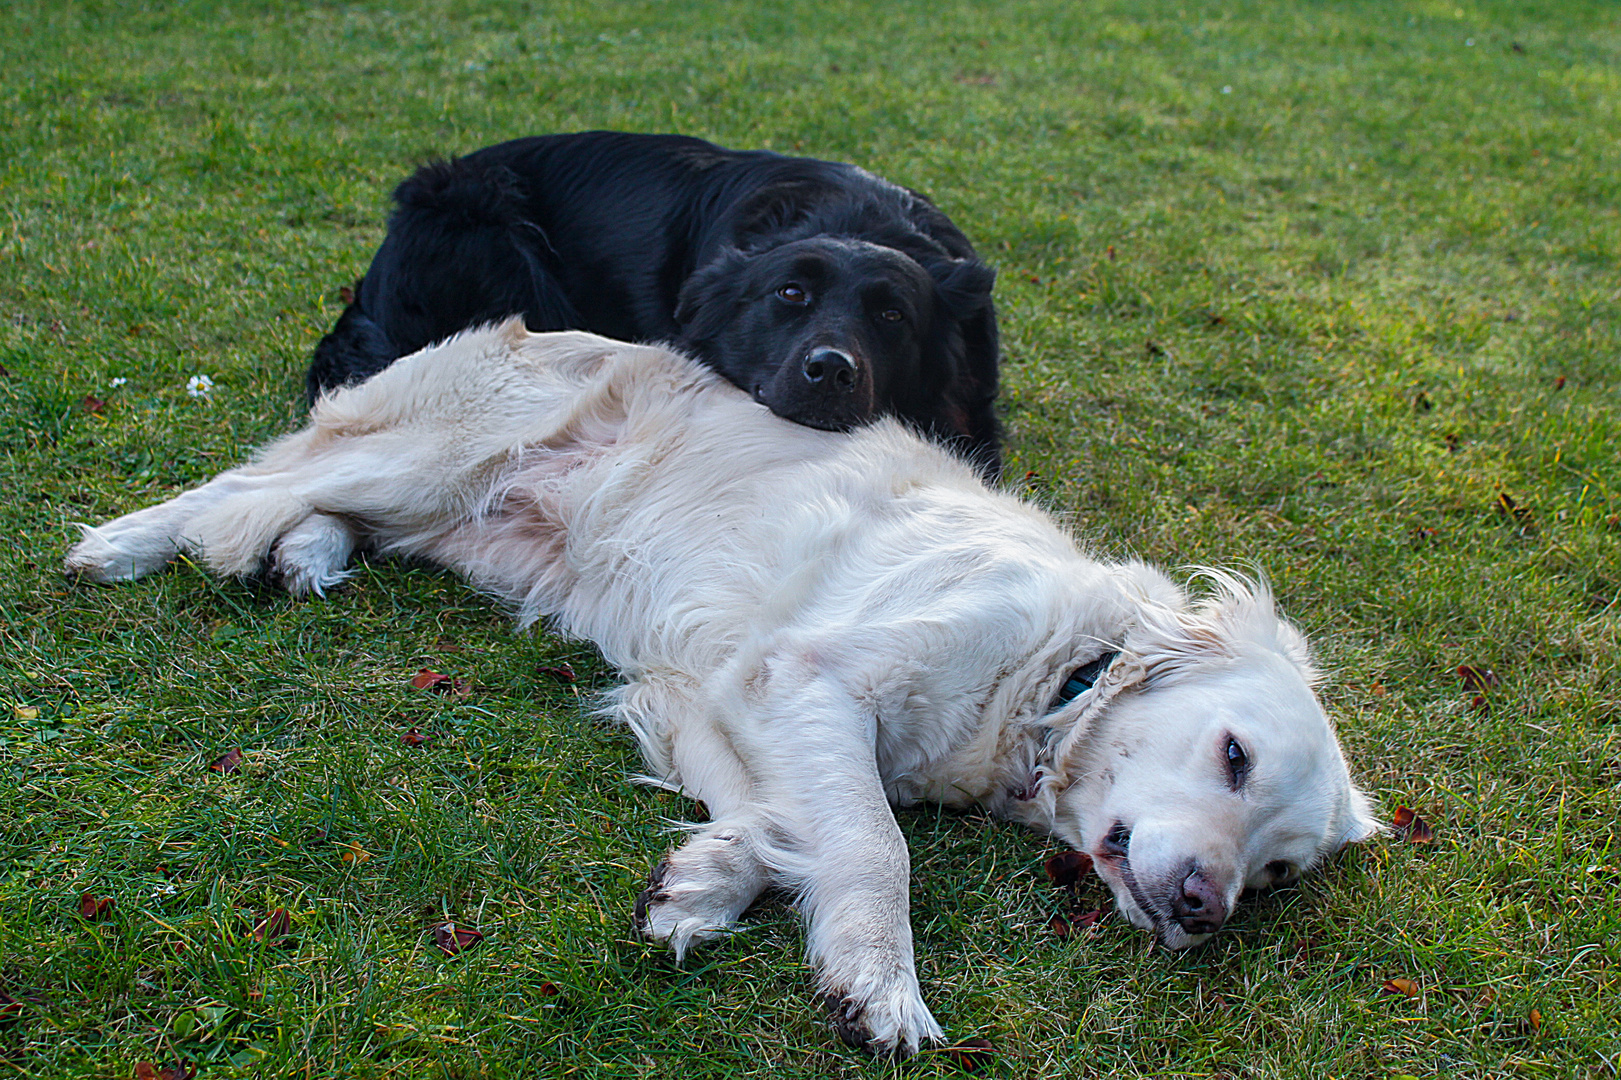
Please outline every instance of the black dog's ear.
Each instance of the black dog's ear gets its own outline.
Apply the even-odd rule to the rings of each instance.
[[[735,247],[727,246],[689,276],[679,292],[673,317],[681,329],[682,340],[702,341],[712,337],[722,329],[740,302],[744,271],[748,256]]]
[[[996,271],[974,258],[936,262],[928,267],[938,289],[940,314],[954,324],[959,351],[956,380],[947,391],[960,410],[960,420],[943,433],[960,441],[958,451],[974,463],[989,482],[1000,477],[1002,428],[993,407],[999,388],[999,331],[991,296]]]
[[[996,270],[975,259],[954,259],[936,263],[928,268],[949,310],[960,318],[977,312],[990,305]]]

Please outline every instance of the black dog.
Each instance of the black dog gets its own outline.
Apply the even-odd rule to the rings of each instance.
[[[889,413],[948,443],[993,478],[1000,468],[999,426],[992,410],[998,379],[998,333],[990,294],[994,276],[959,230],[925,198],[853,166],[759,151],[741,153],[682,136],[592,132],[515,140],[423,168],[399,186],[386,238],[338,323],[316,348],[308,377],[309,396],[363,379],[400,357],[477,324],[521,313],[533,330],[583,329],[630,341],[667,340],[692,353],[786,419],[838,431]]]

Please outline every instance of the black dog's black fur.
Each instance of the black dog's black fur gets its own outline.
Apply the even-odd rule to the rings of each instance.
[[[992,409],[998,379],[998,333],[990,294],[994,276],[959,230],[924,197],[850,165],[762,152],[735,152],[689,137],[590,132],[515,140],[424,167],[400,185],[386,237],[345,312],[316,349],[306,384],[311,400],[327,389],[361,380],[397,358],[477,324],[521,313],[532,330],[583,329],[626,340],[663,340],[686,349],[785,418],[816,427],[842,429],[891,413],[950,445],[994,478],[1000,467],[1000,429]]]

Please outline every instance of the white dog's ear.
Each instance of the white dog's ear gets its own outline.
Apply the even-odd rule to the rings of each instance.
[[[1365,794],[1353,785],[1349,790],[1347,811],[1345,823],[1334,849],[1339,850],[1350,844],[1363,842],[1384,831],[1385,826],[1375,817],[1371,802]]]

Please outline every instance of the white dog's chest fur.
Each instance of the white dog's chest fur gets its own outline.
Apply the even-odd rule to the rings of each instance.
[[[1008,791],[1024,786],[1043,730],[1038,693],[1051,691],[1051,656],[1084,657],[1104,651],[1126,618],[1125,586],[1157,585],[1140,566],[1118,584],[1048,521],[1008,495],[987,496],[973,472],[942,451],[920,453],[916,440],[893,424],[878,425],[851,436],[772,424],[768,439],[755,440],[759,406],[730,397],[723,404],[593,446],[572,440],[565,451],[526,454],[494,483],[504,494],[490,520],[563,535],[567,586],[523,604],[525,618],[551,612],[565,630],[596,642],[608,660],[634,678],[676,671],[695,685],[687,708],[707,714],[758,694],[778,663],[799,659],[838,680],[868,715],[885,789],[893,801],[986,802],[1001,811]],[[674,743],[695,716],[670,714],[677,702],[665,700],[664,713],[633,724],[662,780],[701,795],[681,773]],[[734,458],[713,448],[746,442]],[[807,503],[782,496],[814,492]]]

